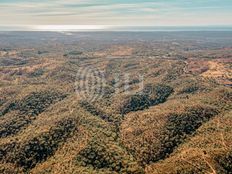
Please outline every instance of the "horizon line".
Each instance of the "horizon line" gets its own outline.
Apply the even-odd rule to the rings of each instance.
[[[128,26],[108,25],[13,25],[0,25],[0,31],[41,31],[62,32],[84,32],[84,31],[88,32],[93,31],[93,32],[102,31],[139,31],[169,31],[232,31],[232,25],[199,25],[175,26]]]

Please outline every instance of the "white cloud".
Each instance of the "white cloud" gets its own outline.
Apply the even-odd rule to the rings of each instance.
[[[106,1],[95,0],[97,1],[89,0],[70,0],[66,1],[62,0],[45,1],[36,1],[11,3],[0,3],[0,25],[138,25],[189,25],[232,24],[232,19],[229,18],[232,14],[227,11],[217,10],[224,7],[218,6],[191,6],[192,1],[182,1],[189,6],[183,6],[179,3],[162,1],[134,3],[112,3],[106,3]]]

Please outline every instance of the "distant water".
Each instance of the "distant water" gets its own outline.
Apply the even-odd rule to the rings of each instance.
[[[232,26],[190,26],[180,26],[182,27],[176,26],[158,26],[142,27],[138,27],[134,26],[132,27],[119,27],[111,28],[112,31],[232,31]]]
[[[178,26],[110,26],[103,29],[90,29],[92,30],[85,29],[78,30],[74,29],[67,30],[70,31],[78,31],[82,32],[87,31],[132,31],[136,32],[143,31],[141,32],[150,31],[232,31],[232,26],[180,26],[182,27]],[[0,26],[0,31],[40,31],[40,30],[36,30],[30,27],[26,26]],[[46,30],[41,30],[43,31],[45,31]]]

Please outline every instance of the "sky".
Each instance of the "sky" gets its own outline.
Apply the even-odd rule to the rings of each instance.
[[[0,0],[0,27],[7,29],[18,28],[24,29],[28,28],[36,30],[49,30],[90,29],[103,29],[118,26],[122,27],[135,26],[213,26],[232,26],[232,0]]]

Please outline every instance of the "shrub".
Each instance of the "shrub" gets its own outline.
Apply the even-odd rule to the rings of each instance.
[[[173,90],[170,86],[159,84],[157,85],[147,85],[144,89],[144,90],[137,94],[130,96],[125,102],[121,108],[120,111],[122,114],[130,113],[128,112],[142,110],[147,108],[150,106],[152,106],[165,102],[168,97],[173,91]]]
[[[134,174],[142,174],[143,172],[142,168],[135,162],[134,162],[132,157],[127,154],[127,152],[120,147],[115,143],[106,139],[107,138],[101,139],[93,138],[93,140],[89,143],[87,147],[80,152],[76,158],[78,164],[82,166],[88,167],[96,169],[109,169],[109,170],[121,173]]]
[[[227,174],[231,174],[232,172],[232,152],[231,150],[229,151],[224,154],[223,154],[216,156],[215,160],[217,161],[220,166],[224,169],[224,173]]]
[[[54,153],[57,149],[60,143],[63,143],[70,135],[74,130],[76,126],[76,122],[74,120],[70,119],[65,119],[67,120],[60,121],[55,127],[51,128],[49,132],[48,133],[44,133],[38,137],[36,137],[21,145],[18,145],[14,150],[11,155],[6,158],[7,161],[15,164],[20,167],[22,167],[26,169],[30,169],[34,167],[39,162],[41,162],[45,160]]]
[[[214,108],[208,106],[204,106],[198,105],[197,106],[193,106],[186,109],[185,112],[179,114],[175,113],[170,115],[164,129],[163,136],[161,139],[161,147],[160,147],[158,155],[156,156],[154,160],[157,160],[162,159],[168,155],[173,152],[173,151],[179,144],[183,143],[186,138],[190,135],[194,133],[200,126],[214,116],[218,114],[218,111]]]
[[[48,91],[42,91],[40,92],[34,92],[30,94],[21,100],[18,100],[11,103],[6,106],[4,110],[0,113],[0,116],[4,115],[9,112],[14,110],[18,112],[14,119],[10,119],[12,120],[6,122],[0,123],[0,137],[6,137],[6,136],[14,134],[21,130],[21,128],[29,124],[34,118],[34,117],[38,115],[44,111],[51,105],[61,100],[67,96],[58,92]]]

